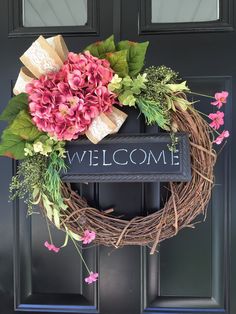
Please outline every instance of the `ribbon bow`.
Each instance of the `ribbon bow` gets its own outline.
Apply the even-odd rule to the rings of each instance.
[[[35,41],[31,45],[20,58],[21,62],[25,65],[20,70],[13,92],[16,95],[25,92],[26,85],[34,79],[37,79],[41,76],[51,72],[55,72],[59,71],[64,62],[67,58],[69,52],[62,35],[59,35],[45,39],[42,35]],[[109,134],[117,133],[127,117],[125,113],[114,107],[111,113],[102,113],[94,119],[85,134],[91,142],[96,144],[102,139]]]

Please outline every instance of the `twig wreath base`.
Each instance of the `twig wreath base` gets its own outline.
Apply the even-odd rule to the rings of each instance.
[[[61,221],[63,225],[73,232],[82,236],[84,230],[88,229],[96,232],[96,238],[95,242],[101,245],[118,247],[128,245],[147,245],[151,247],[151,254],[155,253],[158,243],[163,241],[176,235],[178,231],[186,227],[194,227],[194,219],[200,214],[206,215],[207,206],[210,199],[214,181],[213,169],[216,161],[216,154],[212,147],[211,133],[211,129],[202,117],[193,109],[185,111],[178,109],[172,115],[172,119],[174,128],[179,131],[188,133],[190,141],[191,164],[192,178],[190,182],[178,183],[169,183],[170,196],[162,209],[145,217],[141,216],[135,217],[129,221],[117,218],[108,211],[103,212],[95,208],[89,207],[88,202],[72,190],[69,184],[63,184],[62,189],[65,204],[69,207],[63,212]]]

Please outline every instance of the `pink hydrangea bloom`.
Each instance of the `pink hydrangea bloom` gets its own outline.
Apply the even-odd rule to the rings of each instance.
[[[217,113],[212,113],[207,116],[213,121],[210,124],[211,127],[215,129],[219,129],[220,127],[220,126],[224,125],[224,113],[220,111],[215,112]]]
[[[228,138],[230,134],[229,135],[229,131],[225,130],[214,140],[214,144],[215,142],[218,146],[219,145],[223,142],[224,138]]]
[[[88,244],[92,242],[96,237],[96,233],[93,231],[85,230],[84,233],[83,237],[81,237],[81,239],[83,242],[83,244]]]
[[[85,278],[85,282],[89,284],[90,284],[97,281],[98,279],[99,274],[97,273],[95,273],[91,272],[89,276]]]
[[[211,102],[212,105],[216,106],[220,109],[222,106],[222,105],[226,103],[228,95],[228,92],[226,91],[221,91],[223,92],[216,93],[215,96],[216,101]]]
[[[77,54],[70,52],[67,59],[59,72],[49,74],[41,76],[38,80],[34,80],[26,85],[26,91],[29,95],[29,109],[35,123],[39,130],[46,132],[51,136],[55,137],[59,140],[68,140],[77,139],[79,135],[85,133],[93,120],[102,112],[111,112],[113,104],[117,103],[116,95],[108,90],[108,85],[112,79],[114,74],[108,61],[94,57],[88,52]]]
[[[57,247],[53,244],[49,244],[47,240],[44,244],[44,245],[50,252],[51,250],[54,251],[56,253],[58,253],[60,250],[61,249]]]

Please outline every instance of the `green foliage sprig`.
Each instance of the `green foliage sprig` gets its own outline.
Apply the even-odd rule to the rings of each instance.
[[[150,100],[146,100],[145,98],[139,97],[136,102],[138,107],[144,116],[145,116],[146,122],[148,125],[152,125],[156,124],[160,127],[165,130],[170,130],[170,116],[168,115],[168,111],[164,108],[160,102],[158,104],[156,101]]]
[[[38,153],[32,156],[28,156],[19,164],[17,174],[12,179],[10,186],[10,190],[11,194],[10,199],[12,200],[17,197],[24,198],[28,208],[28,214],[33,213],[33,205],[36,205],[42,202],[47,213],[47,217],[56,224],[57,227],[60,228],[60,218],[61,210],[65,210],[67,207],[64,203],[61,193],[61,180],[60,175],[62,172],[66,172],[66,168],[64,160],[57,151],[53,151],[48,157]]]
[[[126,78],[120,78],[116,73],[108,87],[110,91],[111,91],[117,94],[119,102],[124,105],[131,106],[135,106],[136,101],[138,96],[146,87],[145,83],[147,82],[146,75],[146,74],[141,75],[139,74],[136,78],[132,78],[129,76],[124,77]]]
[[[50,155],[48,159],[48,166],[46,171],[44,175],[44,188],[50,196],[52,200],[59,208],[64,209],[65,207],[63,200],[61,196],[61,180],[60,175],[62,172],[66,172],[66,167],[64,159],[59,156],[57,152],[53,151]]]
[[[39,154],[27,157],[18,165],[18,169],[16,175],[12,179],[9,190],[10,190],[10,199],[13,200],[17,197],[21,199],[25,198],[25,202],[28,207],[28,214],[31,214],[33,211],[33,205],[36,196],[34,192],[36,188],[38,191],[44,189],[44,178],[43,174],[45,174],[47,169],[47,158]]]
[[[170,131],[171,129],[171,110],[175,111],[178,105],[182,110],[186,110],[191,103],[184,98],[184,92],[189,90],[185,82],[178,83],[179,78],[177,73],[171,69],[165,66],[161,66],[157,67],[153,66],[146,69],[145,70],[146,77],[147,81],[145,84],[146,88],[142,91],[137,100],[137,104],[140,110],[144,115],[148,124],[158,124],[162,129]]]

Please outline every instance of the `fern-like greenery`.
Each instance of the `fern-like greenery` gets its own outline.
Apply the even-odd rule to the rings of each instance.
[[[61,195],[61,180],[60,175],[62,172],[66,172],[66,166],[64,160],[64,158],[60,157],[58,153],[56,152],[52,152],[49,157],[48,162],[48,166],[46,171],[44,175],[44,189],[46,192],[46,194],[50,195],[51,201],[59,208],[64,208],[64,204],[63,199]]]
[[[146,121],[147,124],[151,125],[156,124],[161,128],[165,130],[169,130],[170,120],[168,113],[168,112],[161,104],[156,102],[156,101],[151,100],[147,100],[143,98],[139,97],[136,101],[136,103],[138,107],[145,117]]]

